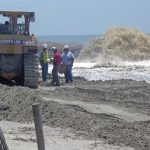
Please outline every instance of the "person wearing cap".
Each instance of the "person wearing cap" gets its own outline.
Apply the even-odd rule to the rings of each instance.
[[[61,56],[60,52],[55,48],[57,47],[52,47],[52,50],[54,54],[54,59],[52,61],[53,64],[52,75],[53,78],[52,83],[53,86],[60,86],[59,81],[58,71],[60,63],[61,63]]]
[[[62,65],[63,63],[66,67],[65,74],[66,83],[71,82],[73,82],[72,69],[74,61],[74,57],[73,53],[69,51],[69,46],[67,45],[65,45],[63,51],[64,49],[64,53],[62,55]]]
[[[47,47],[48,48],[47,44],[43,44],[43,50],[41,54],[40,55],[40,62],[42,69],[42,77],[43,81],[46,81],[47,80],[48,70],[49,55],[48,51]]]

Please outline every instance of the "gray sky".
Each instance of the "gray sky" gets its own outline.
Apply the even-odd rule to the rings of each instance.
[[[150,0],[0,0],[0,10],[12,10],[35,11],[36,15],[36,22],[31,25],[31,31],[38,35],[54,35],[83,34],[101,34],[105,32],[107,28],[114,26],[125,26],[129,27],[136,28],[146,33],[150,33]]]

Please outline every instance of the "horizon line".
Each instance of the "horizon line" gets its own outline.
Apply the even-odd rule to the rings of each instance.
[[[35,36],[87,36],[96,35],[94,36],[103,35],[101,34],[44,34],[46,35],[42,34],[38,34]]]

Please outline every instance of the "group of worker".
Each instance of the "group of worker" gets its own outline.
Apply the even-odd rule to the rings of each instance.
[[[50,58],[49,52],[48,50],[48,46],[47,44],[43,44],[43,49],[40,55],[40,62],[42,69],[42,77],[43,81],[47,81],[48,71],[48,66],[49,62],[53,64],[52,73],[52,80],[51,84],[54,86],[60,86],[59,77],[58,75],[60,66],[63,65],[65,69],[64,71],[66,82],[66,83],[73,82],[72,69],[74,61],[74,57],[73,53],[69,51],[69,46],[67,45],[65,45],[63,49],[63,53],[61,55],[61,53],[56,47],[52,47],[51,49],[53,53],[53,58]]]

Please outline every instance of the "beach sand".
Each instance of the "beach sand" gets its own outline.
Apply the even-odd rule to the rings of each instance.
[[[150,117],[150,85],[143,81],[124,80],[102,81],[88,81],[80,77],[76,77],[73,84],[64,84],[64,78],[60,78],[61,87],[54,87],[50,85],[51,78],[47,83],[39,82],[39,89],[30,89],[26,87],[16,87],[18,86],[11,87],[4,85],[0,85],[0,95],[1,93],[0,103],[1,107],[0,112],[0,120],[4,120],[11,121],[11,123],[2,121],[0,124],[4,130],[4,134],[8,142],[8,146],[13,149],[18,146],[18,143],[25,143],[26,141],[25,147],[31,144],[32,149],[36,149],[35,134],[32,124],[32,129],[29,133],[29,137],[26,137],[26,131],[28,135],[28,130],[20,131],[20,126],[24,126],[25,123],[33,124],[32,105],[33,103],[37,102],[41,103],[43,120],[43,125],[45,126],[46,138],[49,142],[47,145],[47,150],[49,148],[62,150],[67,148],[71,150],[84,150],[92,149],[95,142],[97,143],[95,149],[123,149],[121,150],[132,148],[142,150],[150,149],[150,141],[149,143],[150,133],[149,123]],[[6,133],[10,129],[14,130],[12,134]],[[16,122],[22,123],[23,125],[15,123]],[[17,138],[17,134],[21,135]],[[69,146],[72,144],[71,149]],[[11,124],[11,128],[8,126]],[[63,138],[69,136],[69,138]],[[22,132],[21,134],[17,132]],[[59,129],[59,133],[57,129]]]
[[[105,150],[133,150],[132,148],[126,147],[115,146],[108,144],[104,143],[103,141],[97,140],[98,141],[90,140],[86,140],[80,136],[80,137],[75,136],[70,130],[57,128],[52,128],[45,126],[44,127],[45,147],[48,150],[48,149],[55,150],[96,150],[104,149]],[[37,150],[37,141],[36,139],[34,125],[32,124],[24,124],[13,122],[4,121],[0,121],[0,124],[3,129],[4,134],[8,145],[10,149],[11,150]]]

